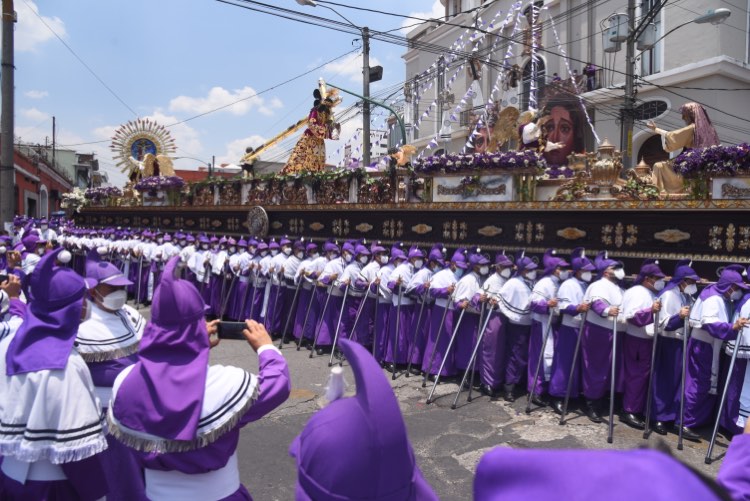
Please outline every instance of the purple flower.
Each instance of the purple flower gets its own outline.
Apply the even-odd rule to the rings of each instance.
[[[119,188],[115,187],[100,187],[96,188],[90,188],[85,191],[84,196],[86,199],[94,201],[101,201],[107,198],[112,197],[117,197],[122,196],[122,192]]]
[[[150,177],[143,178],[135,185],[135,189],[139,191],[153,191],[171,189],[181,189],[185,183],[183,179],[177,176],[152,176]]]
[[[712,177],[731,176],[750,173],[750,145],[744,143],[739,145],[725,146],[713,146],[705,148],[685,151],[673,160],[673,170],[688,179]]]
[[[541,171],[547,166],[543,157],[535,151],[529,150],[519,151],[471,154],[447,154],[436,157],[429,157],[418,159],[413,162],[415,172],[422,174],[433,174],[441,172],[449,173],[454,172],[484,170],[507,171],[516,172],[522,170],[534,169]]]

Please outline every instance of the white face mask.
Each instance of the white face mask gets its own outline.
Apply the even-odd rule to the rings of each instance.
[[[654,282],[654,288],[656,291],[660,291],[664,289],[665,285],[665,281],[662,279],[660,279]]]
[[[275,249],[270,251],[270,252],[272,254],[270,255],[276,257],[274,256],[278,255],[278,250]]]
[[[567,270],[562,270],[559,274],[559,278],[562,282],[563,281],[567,280],[570,276],[570,272]]]
[[[122,289],[118,289],[103,297],[101,297],[101,302],[103,306],[107,309],[116,311],[121,309],[126,303],[127,299],[127,294],[126,290]]]
[[[46,250],[46,249],[42,247],[37,249],[36,252],[39,256],[43,256],[45,254]]]
[[[380,257],[380,263],[381,265],[385,265],[387,264],[389,260],[388,256],[384,255]]]
[[[740,290],[736,290],[730,295],[730,299],[734,301],[735,301],[739,300],[742,296],[742,291]]]
[[[179,243],[180,246],[185,247],[187,244],[188,243],[184,240],[180,240]]]
[[[162,244],[164,241],[164,239],[162,238],[158,238],[157,241],[158,244]]]
[[[535,280],[537,275],[537,274],[536,270],[532,270],[525,275],[528,280]]]
[[[359,262],[362,264],[366,264],[368,261],[368,257],[366,256],[362,256],[359,258]]]
[[[685,286],[684,291],[684,292],[689,295],[693,295],[698,292],[697,291],[697,285],[695,284],[689,284]]]
[[[512,273],[510,268],[502,268],[499,272],[498,274],[502,277],[504,278],[508,278],[511,276],[511,272]]]
[[[588,271],[585,271],[581,273],[581,280],[588,283],[589,282],[591,281],[593,277],[592,272]]]
[[[414,268],[417,269],[421,269],[424,264],[424,261],[420,259],[414,261]]]
[[[299,252],[295,254],[295,257],[301,260],[303,259],[304,255],[304,253],[303,252]]]
[[[204,250],[208,250],[208,244],[201,244],[201,248]]]
[[[460,278],[462,277],[464,273],[464,269],[460,268],[456,268],[456,269],[454,272],[454,274],[456,278]]]
[[[263,257],[267,256],[268,254],[268,252],[264,250],[265,251],[260,251],[260,256]]]
[[[614,270],[614,277],[618,280],[622,280],[625,276],[625,272],[623,268],[618,268]]]
[[[348,263],[352,262],[353,257],[352,255],[348,253],[343,253],[344,261]]]
[[[288,247],[286,247],[283,249],[283,253],[288,256],[291,255],[292,251],[292,249]]]
[[[231,253],[235,253],[236,251],[236,247],[233,246],[229,248],[229,252]]]
[[[42,227],[40,227],[42,231],[46,231],[48,229],[48,225],[44,224],[42,225],[40,226]]]
[[[489,272],[489,267],[487,266],[481,266],[479,269],[479,271],[480,275],[484,276],[488,274]]]
[[[0,246],[0,255],[5,254],[7,250],[8,249],[4,246]]]
[[[312,259],[318,259],[320,256],[320,254],[318,253],[313,253],[311,256]]]

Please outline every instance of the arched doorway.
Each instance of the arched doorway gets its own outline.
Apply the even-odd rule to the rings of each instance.
[[[39,213],[40,217],[45,218],[49,217],[49,196],[47,188],[45,185],[41,185],[40,188],[39,200],[40,202],[40,208]]]
[[[657,135],[653,135],[653,136],[645,140],[639,149],[634,161],[638,163],[643,159],[648,165],[653,167],[655,163],[669,159],[669,154],[663,150],[661,136]]]

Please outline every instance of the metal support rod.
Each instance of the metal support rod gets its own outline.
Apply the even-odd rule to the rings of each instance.
[[[684,415],[685,393],[686,370],[687,366],[688,342],[690,333],[689,316],[684,318],[683,327],[683,343],[682,366],[681,378],[680,401],[680,415],[678,423],[679,428],[678,433],[678,439],[677,450],[683,450],[683,425]]]
[[[311,292],[310,298],[305,315],[299,339],[297,345],[297,351],[300,351],[302,341],[304,340],[305,329],[308,322],[309,316],[313,302],[315,301],[315,297],[317,292],[316,287],[313,285]]]
[[[550,309],[548,320],[545,327],[542,339],[542,344],[538,360],[536,366],[533,380],[530,384],[531,388],[527,396],[527,400],[526,404],[525,413],[528,414],[531,412],[531,401],[542,364],[546,347],[551,329],[551,325],[553,317],[553,313]]]
[[[645,416],[645,425],[643,434],[643,438],[647,439],[650,433],[650,416],[652,407],[651,402],[653,394],[653,376],[658,343],[660,311],[654,313],[654,334],[648,382]]]
[[[462,309],[448,345],[439,369],[437,374],[432,388],[428,396],[426,403],[429,404],[432,402],[432,398],[436,389],[440,379],[440,375],[448,358],[448,356],[455,340],[463,317],[467,309]]]
[[[465,371],[450,409],[456,410],[456,408],[459,397],[469,375],[472,374],[472,381],[473,379],[473,372],[472,368],[476,360],[477,355],[482,343],[483,337],[485,334],[491,315],[491,311],[488,312],[481,328],[478,332],[477,340],[470,359],[467,365],[467,370]],[[471,389],[472,385],[470,382],[469,389],[469,395],[466,401],[471,401]],[[480,329],[480,324],[478,324],[476,328]],[[480,320],[482,315],[480,313]]]
[[[13,142],[14,126],[14,24],[17,18],[14,11],[13,0],[2,0],[2,74],[0,91],[2,102],[2,107],[0,121],[0,224],[11,222],[16,212],[15,207],[14,179],[15,175],[13,154],[14,150]]]
[[[611,444],[613,441],[614,419],[615,384],[616,374],[617,348],[617,316],[613,316],[613,336],[612,353],[611,374],[610,395],[609,414],[608,431],[607,442]]]
[[[323,323],[325,319],[325,315],[332,293],[334,286],[332,282],[328,287],[327,295],[321,315],[319,320],[317,323],[311,351],[308,358],[312,358],[315,351],[316,346],[320,331]]]
[[[573,379],[575,375],[575,371],[579,354],[582,334],[588,312],[588,310],[584,312],[578,331],[578,334],[575,347],[565,395],[561,416],[559,421],[559,425],[564,425],[573,383]]]
[[[426,387],[426,383],[433,365],[436,352],[439,341],[440,340],[444,325],[447,314],[453,300],[453,295],[452,293],[446,304],[442,318],[438,328],[435,343],[432,350],[430,355],[428,367],[423,376],[422,387]]]
[[[348,296],[350,286],[347,282],[345,289],[344,294],[336,327],[328,366],[331,367],[333,364],[333,360],[335,352],[337,348],[337,343],[344,311],[346,304],[346,300]]]
[[[293,297],[293,301],[289,307],[289,313],[286,321],[283,328],[281,338],[279,343],[278,348],[281,349],[283,344],[286,340],[289,323],[292,317],[295,313],[295,307],[302,282],[301,278],[295,289],[295,293]]]

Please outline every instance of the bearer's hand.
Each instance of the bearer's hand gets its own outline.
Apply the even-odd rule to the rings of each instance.
[[[608,310],[608,316],[613,317],[614,317],[618,316],[620,311],[619,307],[615,306],[611,306]]]
[[[10,274],[12,275],[8,275],[8,279],[0,284],[0,289],[7,293],[9,298],[19,298],[21,290],[21,285],[20,278],[15,275]]]
[[[654,302],[651,309],[653,314],[661,310],[661,301],[658,300]]]
[[[590,303],[584,303],[577,305],[576,310],[578,312],[585,312],[589,311],[590,307]]]
[[[684,319],[688,317],[690,313],[690,307],[688,306],[683,306],[680,310],[679,315],[681,319]]]
[[[558,306],[558,300],[557,298],[553,298],[549,300],[548,299],[547,306],[550,308],[554,308]]]
[[[217,337],[218,329],[218,325],[221,320],[217,319],[206,323],[206,328],[208,333],[209,339],[210,348],[215,348],[219,343],[221,339]]]
[[[272,340],[268,333],[263,325],[253,320],[249,319],[245,321],[245,323],[247,328],[243,330],[243,334],[255,352],[257,353],[258,349],[263,346],[272,344]]]
[[[738,331],[745,327],[745,326],[750,325],[750,319],[739,317],[735,322],[733,326],[733,330]]]

